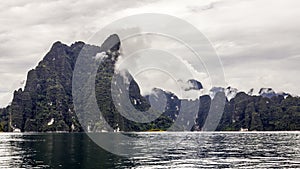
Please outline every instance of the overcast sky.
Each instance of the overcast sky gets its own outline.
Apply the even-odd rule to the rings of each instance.
[[[60,41],[69,45],[76,41],[86,41],[96,32],[113,21],[129,15],[144,13],[160,13],[172,15],[185,20],[197,27],[211,42],[221,59],[223,65],[227,84],[240,90],[247,91],[252,87],[257,91],[262,87],[271,87],[276,91],[285,91],[300,96],[299,79],[300,70],[299,66],[300,60],[300,1],[296,0],[246,0],[206,1],[154,1],[110,1],[88,0],[84,1],[76,0],[55,0],[51,1],[41,0],[7,0],[0,3],[0,101],[0,107],[6,106],[11,101],[13,91],[23,85],[28,70],[34,68],[47,52],[55,41]]]

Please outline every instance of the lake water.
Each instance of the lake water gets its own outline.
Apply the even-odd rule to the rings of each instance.
[[[151,143],[154,147],[164,146],[169,147],[159,154],[149,149],[131,157],[123,157],[112,154],[104,150],[97,145],[84,133],[40,134],[28,134],[0,133],[0,168],[104,168],[273,168],[300,168],[300,132],[264,132],[260,133],[244,132],[246,133],[234,132],[229,133],[222,132],[202,133],[191,132],[187,133],[134,133],[131,137],[139,137],[139,142],[135,146],[142,147],[149,143],[147,140],[152,139]],[[170,146],[175,144],[176,142],[177,146]]]

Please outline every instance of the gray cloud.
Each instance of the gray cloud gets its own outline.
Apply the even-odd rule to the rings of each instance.
[[[65,43],[70,44],[79,40],[85,41],[103,26],[118,18],[122,17],[122,12],[131,8],[136,8],[146,3],[150,3],[154,1],[143,2],[145,1],[86,1],[68,0],[46,1],[37,1],[33,0],[23,1],[13,0],[0,3],[0,52],[0,77],[1,81],[0,86],[0,90],[3,91],[0,95],[0,107],[5,106],[11,100],[13,91],[23,86],[20,82],[26,79],[26,74],[29,69],[34,68],[50,48],[53,42],[60,40]]]
[[[300,71],[297,65],[300,61],[298,58],[300,51],[299,45],[300,41],[299,37],[300,33],[299,29],[300,25],[297,21],[300,16],[299,8],[300,2],[291,0],[287,1],[275,1],[271,3],[268,1],[234,1],[222,1],[222,3],[218,3],[211,8],[198,14],[197,12],[192,14],[194,17],[189,20],[205,33],[215,47],[222,61],[228,84],[246,91],[253,87],[258,91],[260,87],[271,87],[278,91],[285,91],[299,95],[300,91],[297,87],[300,81],[297,77]]]

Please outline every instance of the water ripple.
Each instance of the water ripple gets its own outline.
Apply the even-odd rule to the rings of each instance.
[[[20,134],[0,133],[0,168],[138,168],[237,168],[300,168],[300,132],[259,132],[255,133],[251,132],[241,133],[237,132],[201,133],[190,133],[126,133],[130,136],[140,138],[133,144],[135,149],[142,150],[130,158],[119,157],[103,150],[95,144],[84,134],[79,133],[75,134]],[[161,152],[156,151],[162,146],[167,147]]]

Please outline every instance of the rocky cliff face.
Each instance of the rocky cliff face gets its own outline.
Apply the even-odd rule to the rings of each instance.
[[[26,84],[24,90],[20,89],[14,92],[14,96],[10,108],[11,115],[10,128],[13,129],[17,128],[23,131],[80,131],[80,128],[76,120],[76,116],[73,110],[72,99],[72,74],[77,57],[84,44],[83,42],[77,42],[69,46],[65,45],[60,42],[55,42],[50,50],[36,68],[31,70],[28,72]],[[50,125],[51,120],[52,124]]]

